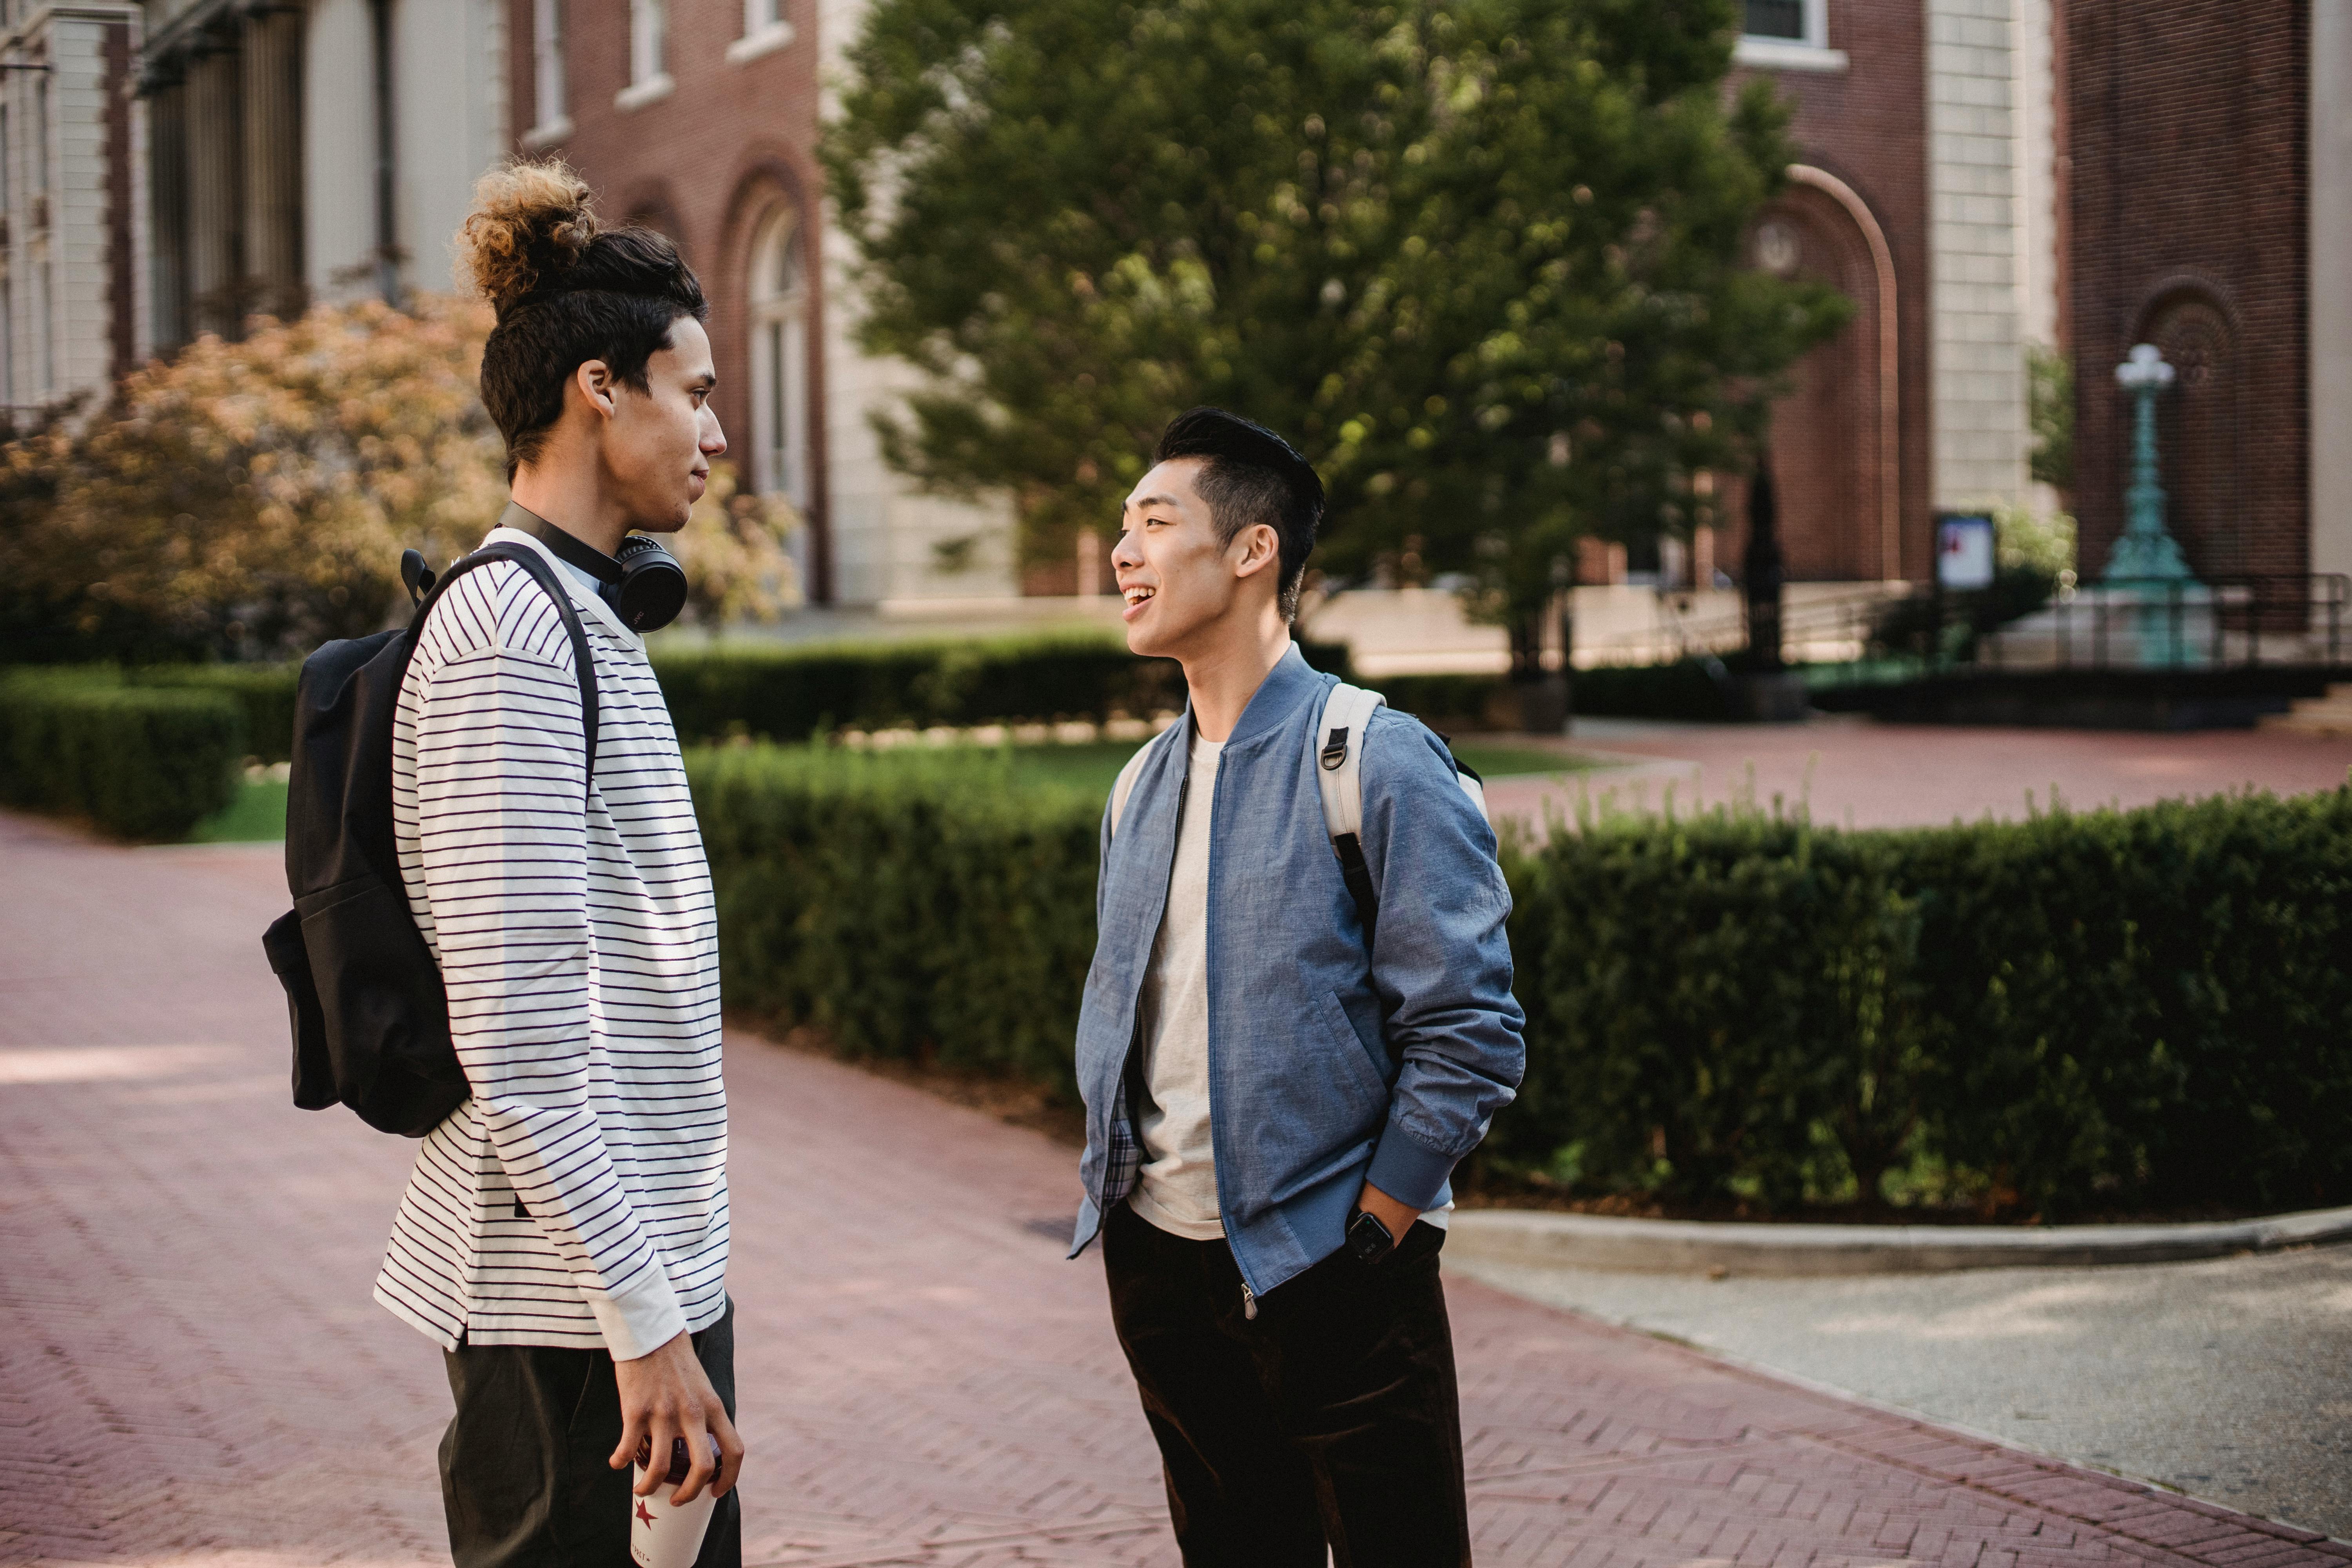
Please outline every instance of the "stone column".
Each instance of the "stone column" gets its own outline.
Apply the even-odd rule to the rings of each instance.
[[[188,283],[193,329],[233,338],[239,334],[249,292],[244,244],[245,193],[239,53],[226,46],[192,59],[188,68],[185,117],[188,133]]]
[[[157,353],[167,353],[189,342],[194,330],[190,312],[189,268],[188,153],[186,111],[187,88],[184,79],[155,88],[148,96],[148,130],[150,147],[151,241],[153,342]]]
[[[256,11],[246,22],[241,57],[242,138],[246,267],[253,291],[247,309],[289,320],[306,306],[302,219],[301,97],[303,16],[298,9]]]

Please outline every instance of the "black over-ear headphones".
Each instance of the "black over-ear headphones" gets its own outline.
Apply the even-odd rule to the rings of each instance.
[[[616,556],[610,556],[511,501],[499,524],[528,532],[547,545],[559,559],[597,578],[600,596],[630,629],[642,633],[661,629],[677,618],[687,600],[688,583],[681,564],[655,539],[635,534],[623,538]]]

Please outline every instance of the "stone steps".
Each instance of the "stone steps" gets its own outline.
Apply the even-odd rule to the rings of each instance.
[[[2332,684],[2324,697],[2297,700],[2289,713],[2267,717],[2262,721],[2264,727],[2317,734],[2335,735],[2352,734],[2352,684]]]

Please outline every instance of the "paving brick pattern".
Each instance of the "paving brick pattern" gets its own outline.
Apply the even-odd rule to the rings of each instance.
[[[367,1300],[409,1150],[341,1116],[300,1114],[287,1104],[281,1013],[255,938],[284,900],[271,850],[104,848],[17,817],[0,820],[0,1562],[236,1568],[446,1563],[433,1456],[447,1406],[435,1351]],[[1172,1564],[1152,1451],[1106,1320],[1097,1264],[1061,1262],[1057,1240],[1072,1203],[1069,1152],[901,1087],[739,1036],[730,1056],[747,1500],[751,1563],[782,1565]],[[2252,1568],[2352,1562],[2352,1551],[2307,1534],[1979,1442],[1462,1283],[1453,1287],[1481,1563],[1786,1568],[1943,1563],[2006,1568],[2124,1563]]]
[[[2016,821],[2057,798],[2073,810],[2143,806],[2158,800],[2258,788],[2286,795],[2339,788],[2352,768],[2352,738],[2267,730],[2156,733],[1948,726],[1889,726],[1840,718],[1799,725],[1677,725],[1591,720],[1577,722],[1571,743],[1618,765],[1563,788],[1538,776],[1500,777],[1488,787],[1490,810],[1540,823],[1548,806],[1571,812],[1580,791],[1657,805],[1670,786],[1679,805],[1724,803],[1747,795],[1760,805],[1807,806],[1817,824],[1866,828],[1944,825],[1991,816]]]

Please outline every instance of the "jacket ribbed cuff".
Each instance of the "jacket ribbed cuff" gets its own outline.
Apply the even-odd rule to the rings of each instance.
[[[608,1294],[588,1292],[586,1298],[614,1361],[632,1361],[651,1353],[688,1329],[688,1324],[666,1273],[656,1262],[624,1290]]]
[[[1391,1122],[1384,1130],[1366,1177],[1370,1184],[1393,1199],[1423,1212],[1434,1206],[1457,1161],[1428,1149]]]

